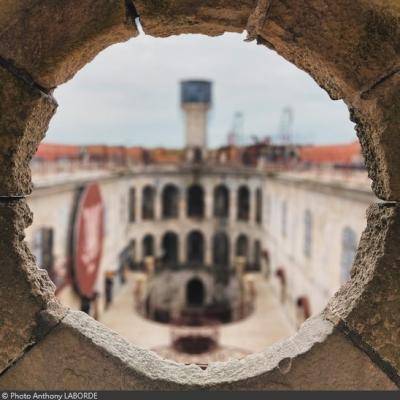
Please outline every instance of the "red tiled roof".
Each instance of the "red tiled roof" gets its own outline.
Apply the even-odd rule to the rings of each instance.
[[[354,143],[339,145],[311,146],[300,147],[298,150],[300,161],[318,164],[351,164],[357,162],[362,158],[361,153],[361,148],[359,142],[352,142]]]
[[[183,160],[183,152],[180,150],[169,149],[161,148],[154,148],[156,149],[151,149],[150,152],[151,160],[156,163],[175,163]]]
[[[74,145],[65,145],[55,144],[41,143],[36,153],[36,157],[40,158],[47,161],[53,161],[57,159],[64,158],[78,158],[81,153],[81,147]]]
[[[122,159],[129,158],[130,160],[143,161],[146,152],[148,153],[153,161],[157,163],[165,163],[178,162],[182,160],[182,151],[178,150],[159,148],[146,150],[141,147],[108,146],[106,145],[92,145],[82,146],[54,144],[41,143],[35,156],[45,161],[54,161],[60,159],[75,159],[79,157],[84,153],[90,157],[107,160],[109,158],[117,158]]]

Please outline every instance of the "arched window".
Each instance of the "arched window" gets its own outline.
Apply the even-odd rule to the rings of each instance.
[[[304,214],[304,237],[303,248],[304,256],[308,258],[310,258],[312,253],[312,236],[313,224],[311,211],[307,209]]]
[[[205,297],[205,290],[203,282],[198,278],[194,278],[188,281],[186,288],[186,301],[188,306],[199,306],[203,305]]]
[[[34,234],[33,241],[33,254],[35,255],[37,264],[41,269],[47,270],[51,278],[53,278],[54,256],[54,228],[44,228],[46,227],[38,229]]]
[[[178,264],[178,259],[179,243],[177,234],[173,232],[168,232],[164,234],[162,241],[162,262],[165,264]]]
[[[188,263],[200,264],[204,264],[204,238],[203,234],[199,231],[193,231],[188,234],[187,240],[187,259]]]
[[[262,192],[261,188],[257,188],[256,193],[255,199],[256,201],[255,207],[256,215],[256,223],[261,224],[262,222]]]
[[[154,256],[154,237],[151,235],[146,235],[143,239],[142,246],[143,244],[143,248],[142,255],[143,253],[143,258],[145,257]]]
[[[143,188],[142,197],[142,219],[145,220],[149,220],[154,219],[155,215],[155,189],[151,186],[146,186]]]
[[[309,301],[307,297],[306,296],[302,296],[297,299],[296,303],[298,312],[298,321],[300,325],[303,322],[311,316],[311,310]]]
[[[266,196],[265,203],[265,221],[267,225],[269,225],[271,221],[271,208],[272,210],[271,200],[270,196]]]
[[[218,185],[214,190],[214,216],[218,218],[228,218],[229,214],[229,192],[228,188],[224,185]]]
[[[223,232],[219,232],[214,235],[213,242],[213,261],[214,265],[221,266],[229,266],[229,240],[227,235]]]
[[[276,277],[279,279],[281,292],[281,301],[283,304],[286,300],[286,298],[287,292],[286,294],[287,286],[287,281],[285,269],[282,267],[281,267],[276,270]]]
[[[284,239],[287,235],[287,205],[286,201],[283,201],[282,205],[281,214],[281,234]]]
[[[357,239],[356,234],[353,229],[349,227],[345,227],[342,231],[342,241],[341,264],[341,282],[344,283],[350,278],[350,274],[353,262],[356,254],[357,248]]]
[[[256,271],[260,271],[261,269],[261,254],[262,256],[261,242],[258,240],[257,239],[254,243],[254,268]]]
[[[188,217],[200,218],[204,217],[204,192],[203,188],[199,185],[193,185],[188,188],[187,195],[187,208],[188,212],[187,213]]]
[[[179,192],[178,188],[174,185],[169,184],[164,187],[162,194],[162,218],[178,218],[179,202]]]
[[[247,186],[241,186],[238,190],[238,202],[237,215],[237,219],[243,221],[247,221],[249,220],[250,210],[250,192]]]
[[[235,255],[238,257],[244,257],[247,261],[249,253],[248,246],[248,239],[246,235],[242,234],[237,238],[236,243]]]
[[[268,278],[270,277],[271,271],[271,264],[269,252],[268,250],[263,250],[262,254],[264,261],[265,277]]]
[[[129,222],[134,222],[136,217],[136,192],[135,188],[131,188],[129,189],[129,193],[128,208],[129,206],[128,212],[129,218]]]

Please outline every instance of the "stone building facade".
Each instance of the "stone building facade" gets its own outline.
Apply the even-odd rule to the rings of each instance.
[[[104,242],[100,269],[96,279],[96,292],[99,296],[90,314],[99,318],[104,308],[106,281],[112,280],[113,292],[117,292],[125,269],[144,269],[146,264],[172,264],[176,270],[168,279],[175,279],[176,285],[169,290],[175,293],[177,287],[181,288],[180,295],[160,289],[169,285],[160,281],[157,289],[158,307],[166,307],[165,298],[180,298],[179,302],[185,302],[185,288],[190,279],[200,274],[199,268],[183,275],[177,271],[181,268],[188,270],[191,264],[198,262],[203,268],[218,269],[218,251],[227,253],[222,255],[232,271],[243,262],[246,270],[259,272],[262,278],[272,282],[276,296],[280,298],[293,327],[299,326],[303,320],[321,311],[335,292],[349,277],[358,242],[365,225],[365,211],[374,199],[368,186],[340,185],[286,173],[269,174],[259,169],[218,165],[184,163],[176,165],[143,165],[122,173],[109,173],[101,177],[58,183],[39,183],[28,203],[36,218],[26,232],[28,242],[40,266],[45,242],[40,240],[40,234],[47,230],[53,231],[50,253],[51,265],[45,266],[57,287],[57,296],[67,305],[80,310],[82,300],[75,290],[71,273],[71,232],[77,193],[81,187],[93,182],[99,185],[104,208]],[[215,290],[208,277],[202,277],[207,296],[211,296]],[[235,303],[235,291],[229,297]],[[192,195],[193,188],[200,189]]]

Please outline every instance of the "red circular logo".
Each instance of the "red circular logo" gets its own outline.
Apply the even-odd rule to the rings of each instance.
[[[104,229],[103,206],[99,186],[96,184],[89,184],[83,191],[80,196],[75,220],[74,233],[74,277],[78,292],[83,296],[90,298],[94,295],[96,282],[99,270],[102,253]]]

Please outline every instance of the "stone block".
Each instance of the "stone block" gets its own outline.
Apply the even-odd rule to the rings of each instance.
[[[3,10],[3,14],[8,16],[7,20],[0,18],[2,25],[0,31],[0,56],[15,67],[28,73],[37,84],[45,88],[50,89],[70,79],[80,69],[94,58],[100,51],[114,43],[121,42],[135,36],[137,32],[134,23],[133,6],[126,6],[132,2],[123,0],[72,0],[64,1],[42,0],[14,0],[11,14]]]
[[[400,139],[398,134],[400,127],[400,67],[398,73],[392,74],[384,79],[368,90],[362,93],[358,99],[352,102],[352,118],[357,124],[357,133],[361,143],[365,160],[369,175],[373,182],[372,186],[375,193],[379,198],[390,201],[400,201],[400,176],[398,172],[400,169]]]
[[[21,357],[26,348],[35,343],[39,330],[41,337],[58,322],[64,312],[54,296],[54,286],[48,276],[46,271],[40,270],[35,266],[33,258],[24,242],[24,229],[31,223],[32,215],[24,200],[0,200],[0,269],[1,273],[0,288],[0,372]]]
[[[0,65],[0,163],[1,167],[0,176],[0,196],[22,196],[30,193],[32,189],[31,178],[29,163],[48,127],[49,122],[56,109],[56,103],[54,99],[40,90],[31,83],[14,75]]]
[[[400,26],[398,22],[400,14],[399,6],[394,3],[358,0],[353,1],[339,0],[333,2],[329,0],[316,1],[310,0],[293,1],[289,0],[270,1],[265,23],[260,31],[260,42],[275,50],[282,56],[310,74],[334,99],[344,99],[350,101],[361,92],[369,88],[400,65]]]
[[[400,259],[398,254],[400,231],[400,205],[387,203],[373,205],[369,208],[367,214],[367,227],[362,236],[354,263],[351,275],[351,280],[344,285],[330,302],[325,313],[328,318],[335,323],[342,321],[349,331],[353,333],[360,341],[360,345],[379,357],[383,366],[400,381],[400,339]]]
[[[256,3],[256,0],[238,0],[233,2],[228,0],[207,0],[199,2],[195,1],[179,0],[136,0],[134,3],[145,33],[157,37],[165,37],[173,35],[189,33],[201,33],[210,36],[215,36],[220,35],[226,32],[243,32],[246,27],[248,18]]]
[[[81,312],[69,312],[63,320],[43,341],[39,343],[0,378],[0,389],[49,390],[53,389],[112,390],[163,390],[220,389],[224,390],[259,389],[292,390],[311,389],[396,389],[396,385],[361,351],[342,333],[334,329],[332,324],[318,317],[307,322],[296,336],[273,346],[264,352],[226,363],[212,363],[205,371],[194,365],[189,366],[163,360],[153,352],[132,346],[119,336]]]

